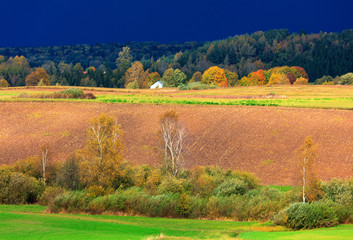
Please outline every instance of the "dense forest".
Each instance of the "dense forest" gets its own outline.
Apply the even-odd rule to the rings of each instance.
[[[259,31],[252,34],[237,35],[223,40],[208,42],[192,42],[164,44],[152,42],[133,42],[124,44],[114,43],[89,45],[85,44],[66,46],[16,47],[0,48],[0,79],[5,79],[11,87],[25,85],[27,76],[34,73],[47,79],[43,74],[48,74],[48,79],[51,84],[82,86],[127,87],[128,71],[137,60],[140,65],[136,65],[132,72],[140,71],[140,77],[149,78],[145,83],[138,84],[134,82],[137,87],[141,87],[156,80],[165,75],[168,69],[173,69],[175,76],[179,77],[179,83],[186,83],[190,80],[202,74],[211,67],[216,66],[234,73],[241,78],[260,69],[266,70],[279,66],[298,66],[304,68],[309,78],[309,82],[313,82],[317,79],[326,76],[335,77],[353,71],[353,30],[346,30],[339,33],[319,33],[315,34],[297,33],[291,33],[285,29],[265,31]],[[47,73],[35,73],[37,69],[44,69]]]

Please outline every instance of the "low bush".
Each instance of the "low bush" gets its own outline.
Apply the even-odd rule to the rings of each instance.
[[[243,181],[239,179],[229,179],[225,181],[214,190],[214,194],[215,196],[226,197],[233,195],[237,195],[237,194],[241,195],[245,194],[246,190],[248,189],[248,185]]]
[[[179,85],[179,89],[182,90],[200,90],[209,89],[213,89],[217,88],[217,85],[213,85],[213,84],[210,85],[199,82],[190,82],[192,83],[184,84]]]
[[[137,81],[132,81],[134,82],[130,82],[126,87],[126,89],[139,89],[139,85],[138,85]]]
[[[246,183],[248,187],[248,190],[254,189],[258,187],[260,183],[259,179],[252,173],[241,171],[233,171],[232,174],[233,175],[240,179]]]
[[[82,99],[96,99],[96,96],[92,93],[85,93],[82,97]]]
[[[84,95],[84,91],[82,89],[76,88],[70,88],[66,89],[58,93],[61,93],[66,96],[68,97],[66,98],[82,98]]]
[[[53,204],[54,208],[49,208],[50,211],[55,212],[59,212],[64,210],[70,213],[76,213],[83,212],[87,211],[87,207],[90,201],[89,197],[87,197],[86,192],[82,191],[77,191],[73,192],[66,192],[56,197]]]
[[[181,193],[185,191],[186,180],[184,179],[177,178],[173,176],[166,176],[162,181],[157,190],[158,194],[164,194],[173,193],[171,194],[177,193]]]
[[[27,176],[19,172],[11,172],[7,170],[0,170],[0,203],[5,204],[16,204],[35,203],[38,199],[44,189],[44,184],[32,177]]]
[[[342,205],[338,203],[334,202],[330,200],[321,200],[317,202],[319,202],[325,205],[333,210],[336,215],[337,219],[339,223],[343,223],[348,222],[349,214],[349,210],[348,210]]]
[[[227,218],[232,219],[237,214],[236,209],[237,206],[240,202],[238,198],[234,197],[216,197],[214,196],[210,198],[209,199],[206,207],[207,211],[207,217],[213,219]]]
[[[65,191],[65,190],[59,187],[55,187],[47,186],[44,191],[40,197],[38,202],[40,205],[49,206],[53,206],[55,198],[64,193]]]
[[[278,212],[278,213],[273,216],[272,215],[271,222],[272,220],[273,224],[278,225],[285,226],[286,224],[287,219],[287,215],[286,210],[288,209],[283,209]]]
[[[190,203],[191,213],[189,214],[189,218],[205,218],[207,215],[207,211],[206,207],[207,205],[208,199],[198,197],[194,196],[190,196]]]
[[[96,99],[96,96],[92,93],[83,93],[85,92],[81,89],[77,88],[70,88],[59,92],[49,93],[36,93],[34,94],[22,93],[18,95],[18,98],[35,98],[54,99],[67,99],[71,98],[78,99]]]
[[[309,229],[323,227],[331,227],[336,225],[339,223],[338,218],[335,212],[331,207],[329,203],[322,201],[318,202],[306,203],[295,203],[289,206],[286,212],[286,216],[284,222],[287,227],[297,230],[302,229]]]
[[[186,218],[190,215],[191,211],[191,201],[189,196],[184,193],[182,193],[179,198],[176,207],[176,211],[178,215],[178,216]]]
[[[337,179],[334,179],[329,182],[323,182],[321,188],[326,198],[338,203],[341,204],[346,207],[353,206],[353,181],[345,181]]]
[[[86,193],[87,197],[92,198],[97,198],[95,197],[103,196],[105,193],[105,189],[103,187],[94,185],[95,186],[91,186],[86,189],[87,195]]]
[[[263,195],[259,195],[248,200],[246,206],[247,220],[254,220],[267,221],[281,210],[282,206],[280,204],[279,200],[272,200]]]

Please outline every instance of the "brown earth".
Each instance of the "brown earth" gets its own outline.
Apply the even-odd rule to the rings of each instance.
[[[353,111],[335,110],[266,107],[221,106],[145,105],[82,103],[56,103],[44,102],[40,103],[6,102],[0,104],[0,163],[7,164],[31,156],[36,156],[42,144],[49,142],[53,149],[55,160],[61,160],[66,158],[75,150],[83,147],[86,136],[86,130],[89,125],[89,119],[103,112],[114,115],[121,124],[125,134],[124,139],[126,147],[124,155],[126,159],[136,164],[145,163],[156,165],[160,163],[159,139],[158,135],[159,127],[159,116],[166,111],[172,109],[178,112],[181,120],[185,123],[192,137],[189,159],[187,167],[191,167],[199,165],[218,165],[222,167],[248,171],[256,174],[264,184],[274,184],[281,185],[296,184],[298,177],[297,160],[294,153],[308,134],[319,144],[319,157],[316,164],[318,174],[322,180],[328,180],[334,177],[345,178],[352,177],[353,173]]]

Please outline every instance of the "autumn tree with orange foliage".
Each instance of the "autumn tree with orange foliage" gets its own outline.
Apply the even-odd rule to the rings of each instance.
[[[211,67],[207,70],[206,70],[202,76],[202,83],[212,85],[210,84],[215,84],[220,87],[227,87],[228,85],[228,81],[224,70],[223,69],[216,66],[212,67]]]
[[[49,79],[49,75],[48,74],[44,68],[37,68],[37,69],[27,76],[25,82],[26,82],[26,86],[37,86],[41,81],[43,84],[44,85],[50,85]]]
[[[263,70],[259,69],[261,70],[259,70],[255,72],[250,73],[247,77],[243,77],[240,81],[240,85],[243,86],[248,86],[265,85],[266,83],[266,78]]]
[[[293,67],[283,66],[281,67],[275,67],[268,70],[259,70],[255,72],[250,73],[248,76],[244,77],[240,80],[239,85],[244,86],[266,85],[285,84],[289,84],[304,85],[308,84],[308,76],[304,69],[300,67],[295,66]]]
[[[266,79],[264,73],[265,72],[261,69],[257,71],[249,74],[250,81],[252,82],[256,82],[259,83],[255,85],[265,85],[266,83]]]

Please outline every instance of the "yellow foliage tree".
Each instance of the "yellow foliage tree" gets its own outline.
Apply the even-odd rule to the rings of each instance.
[[[314,143],[313,138],[312,140],[311,136],[307,136],[304,141],[303,145],[302,145],[297,149],[298,163],[302,170],[302,196],[303,202],[306,202],[306,196],[308,183],[312,182],[315,178],[314,179],[313,168],[313,164],[315,160],[317,157],[317,153],[318,145]]]
[[[299,77],[301,78],[297,78],[297,80],[292,84],[297,85],[308,85],[308,79],[307,78]]]
[[[50,85],[49,79],[49,75],[48,74],[44,68],[37,68],[37,69],[27,76],[25,82],[26,82],[26,86],[37,86],[39,82],[42,82],[44,86],[45,85]]]
[[[114,117],[102,114],[96,117],[91,120],[91,125],[87,131],[88,138],[85,147],[78,152],[80,159],[80,175],[81,181],[87,185],[96,185],[104,187],[111,186],[113,179],[119,172],[119,167],[123,160],[122,153],[123,149],[123,145],[121,141],[123,134],[120,125],[118,125],[116,120]]]
[[[211,67],[207,70],[206,70],[202,76],[202,83],[209,84],[209,85],[214,84],[215,84],[220,87],[227,87],[228,85],[228,81],[225,73],[224,70],[216,66],[212,67]]]
[[[286,75],[281,74],[279,73],[274,73],[270,76],[269,83],[268,81],[267,85],[274,85],[279,84],[281,85],[290,84],[290,82]]]
[[[252,81],[251,80],[251,79],[245,76],[241,78],[239,84],[241,86],[251,86],[258,85],[256,84]]]
[[[228,70],[225,70],[225,74],[227,78],[228,87],[229,86],[233,86],[237,85],[238,80],[238,76],[239,77],[237,73],[232,72]]]
[[[147,85],[146,79],[148,75],[148,70],[144,71],[142,63],[138,61],[135,61],[130,68],[126,71],[125,76],[126,81],[125,82],[125,87],[126,87],[131,83],[136,82],[138,86],[138,88],[145,88],[149,87]]]
[[[158,72],[155,72],[148,74],[148,76],[147,76],[145,85],[148,87],[149,87],[153,84],[161,79],[161,77],[159,73]]]
[[[0,82],[0,87],[9,87],[9,83],[4,79],[1,79]]]

